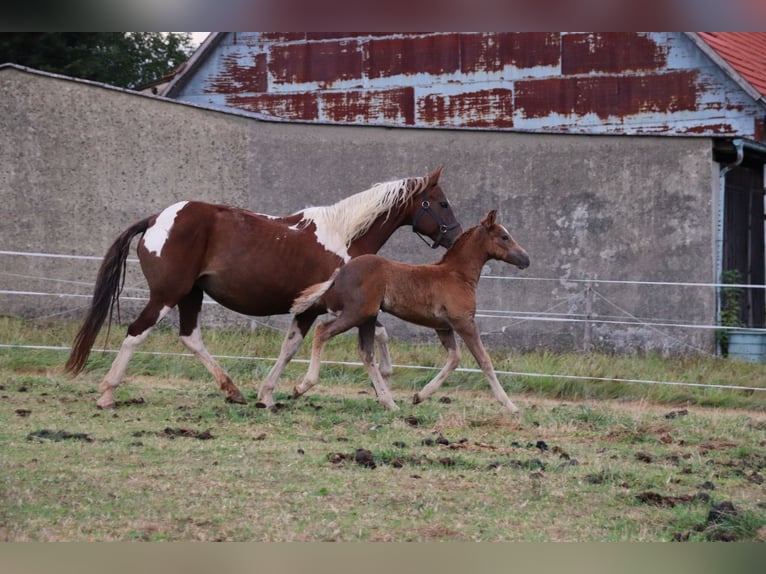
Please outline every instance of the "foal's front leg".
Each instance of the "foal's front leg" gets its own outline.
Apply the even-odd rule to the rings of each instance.
[[[520,411],[509,398],[498,380],[490,358],[481,341],[477,326],[471,318],[455,325],[456,330],[463,340],[475,358],[479,366],[486,376],[488,380],[495,398],[511,413],[516,413]]]
[[[414,395],[413,400],[413,404],[417,404],[423,401],[439,388],[450,373],[456,369],[460,361],[460,352],[452,329],[446,330],[435,330],[442,344],[448,352],[447,362],[438,374],[419,392]]]

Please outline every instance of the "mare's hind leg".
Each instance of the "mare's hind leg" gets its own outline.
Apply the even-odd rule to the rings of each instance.
[[[374,362],[374,351],[376,332],[376,321],[374,317],[358,326],[359,336],[359,353],[371,379],[377,395],[378,401],[390,410],[398,410],[398,407],[393,400],[387,382]]]
[[[246,404],[245,399],[230,377],[210,354],[206,348],[203,342],[199,325],[199,314],[202,306],[203,292],[199,287],[195,286],[190,293],[180,300],[178,304],[180,327],[180,338],[184,345],[192,351],[212,375],[225,395],[227,402]]]
[[[456,369],[460,361],[460,351],[455,338],[454,331],[451,329],[447,330],[435,330],[442,344],[448,352],[447,362],[437,375],[419,392],[416,393],[413,398],[413,404],[418,404],[427,398],[439,388],[450,373]]]
[[[495,398],[509,411],[516,414],[519,410],[508,397],[498,380],[490,358],[481,341],[477,326],[473,320],[464,320],[460,324],[456,324],[455,328],[475,358],[488,380]]]
[[[385,380],[388,386],[389,385],[393,370],[388,344],[389,337],[385,328],[383,325],[376,321],[375,330],[375,340],[377,347],[379,357],[378,368],[380,374]]]
[[[268,408],[272,408],[275,404],[273,397],[273,392],[280,377],[286,366],[291,360],[298,350],[308,331],[314,322],[318,314],[314,312],[308,311],[300,315],[295,316],[286,336],[281,346],[280,354],[276,362],[262,383],[258,395],[259,403]]]
[[[124,376],[130,359],[138,346],[145,340],[155,325],[166,315],[171,308],[151,299],[134,322],[129,325],[126,337],[110,369],[99,386],[99,390],[102,394],[97,401],[97,407],[104,409],[114,408],[116,404],[114,397],[114,392]]]

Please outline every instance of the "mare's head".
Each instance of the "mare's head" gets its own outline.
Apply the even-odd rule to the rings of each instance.
[[[443,167],[439,167],[429,175],[421,192],[417,193],[413,196],[414,204],[414,213],[412,221],[413,232],[427,236],[433,240],[431,247],[435,249],[440,245],[446,248],[450,248],[458,237],[463,231],[453,212],[449,202],[439,184],[439,177]]]
[[[528,267],[530,263],[529,257],[525,250],[516,242],[505,227],[496,222],[497,210],[492,210],[486,214],[480,223],[479,227],[486,232],[485,239],[485,244],[487,248],[488,258],[504,261],[516,266],[520,269],[524,269]]]

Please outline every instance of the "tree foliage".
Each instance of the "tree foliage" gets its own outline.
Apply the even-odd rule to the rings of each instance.
[[[14,63],[49,72],[95,81],[126,88],[133,88],[157,80],[175,70],[192,52],[190,33],[132,32],[57,32],[53,33],[0,33],[0,63]]]

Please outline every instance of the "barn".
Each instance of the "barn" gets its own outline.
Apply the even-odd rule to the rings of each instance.
[[[8,216],[0,234],[3,263],[0,295],[8,314],[78,317],[99,259],[121,228],[179,199],[202,199],[238,205],[266,213],[288,213],[309,205],[328,204],[385,179],[426,173],[443,164],[442,184],[464,226],[472,226],[491,208],[530,254],[533,265],[523,273],[493,262],[486,267],[480,287],[478,317],[487,344],[508,349],[599,350],[614,352],[715,353],[722,277],[735,277],[742,293],[736,306],[740,324],[757,334],[764,325],[764,166],[766,149],[766,33],[212,33],[158,97],[6,65],[0,67],[0,123],[6,136],[0,144],[0,189]],[[420,264],[440,257],[402,230],[382,250],[383,255]],[[254,322],[211,306],[208,322]],[[427,332],[390,320],[389,329],[400,336],[419,337]],[[287,319],[272,318],[266,324],[279,328]],[[141,300],[138,276],[133,296]]]

